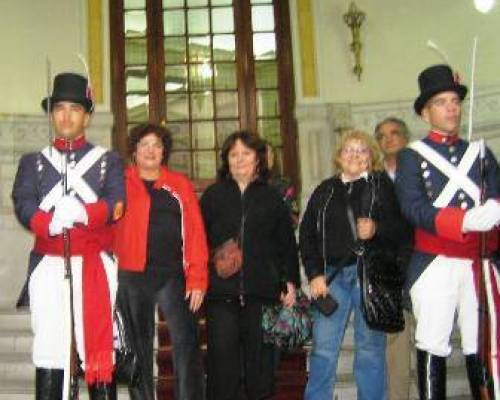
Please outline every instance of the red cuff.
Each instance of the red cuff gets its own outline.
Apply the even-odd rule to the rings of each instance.
[[[464,216],[466,211],[459,208],[453,207],[448,207],[440,210],[436,216],[435,220],[435,224],[436,230],[437,235],[445,238],[460,242],[466,242],[466,237],[462,231],[462,225]]]
[[[206,292],[208,287],[208,270],[205,266],[205,271],[201,270],[196,274],[190,273],[189,269],[185,271],[186,275],[186,289],[187,291],[196,289],[201,290]]]
[[[85,204],[85,208],[88,216],[88,221],[87,225],[89,229],[93,229],[101,227],[106,225],[108,221],[108,208],[107,203],[103,200],[102,200],[95,203]]]
[[[49,225],[52,219],[52,214],[41,210],[37,210],[33,215],[30,221],[30,228],[33,233],[37,236],[45,238],[49,238]]]

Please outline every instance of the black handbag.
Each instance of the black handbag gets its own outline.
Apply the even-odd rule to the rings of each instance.
[[[125,322],[124,317],[119,309],[115,308],[114,318],[117,334],[118,347],[115,350],[115,378],[117,383],[124,384],[132,387],[137,386],[141,378],[141,372],[138,357],[131,344],[130,336]]]
[[[358,253],[357,264],[361,295],[362,311],[368,326],[373,329],[389,333],[398,332],[404,330],[405,322],[403,312],[403,305],[402,282],[399,266],[393,257],[389,254],[368,244],[364,244]]]
[[[354,251],[357,256],[357,265],[361,296],[361,307],[367,325],[372,329],[390,333],[402,331],[405,325],[403,310],[403,294],[401,274],[396,255],[387,249],[382,247],[372,240],[368,241],[358,240]],[[379,180],[372,176],[368,181],[366,190],[363,194],[364,212],[366,216],[371,217],[374,205],[378,199],[377,189]],[[353,209],[348,205],[347,214],[353,237],[357,238]]]

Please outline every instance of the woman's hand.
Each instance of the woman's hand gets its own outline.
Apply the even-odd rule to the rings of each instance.
[[[296,299],[296,295],[295,286],[292,282],[287,282],[286,284],[287,288],[287,292],[285,293],[282,292],[280,298],[281,301],[284,307],[292,307],[295,303]]]
[[[203,302],[205,294],[205,292],[201,290],[197,289],[192,289],[194,290],[190,290],[186,291],[185,300],[189,300],[189,308],[193,313],[197,311],[201,306]]]
[[[367,240],[371,239],[375,235],[376,229],[376,225],[372,218],[358,218],[357,221],[357,235],[359,239],[363,240]]]
[[[311,298],[316,299],[320,297],[325,297],[328,293],[328,289],[324,275],[319,275],[311,280],[309,284],[310,288]]]

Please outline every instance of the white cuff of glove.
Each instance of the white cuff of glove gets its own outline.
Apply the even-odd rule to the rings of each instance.
[[[462,230],[464,233],[471,232],[486,232],[491,230],[500,223],[500,203],[494,199],[489,199],[483,205],[475,207],[467,211],[462,222]]]
[[[54,216],[55,217],[67,222],[71,222],[73,226],[73,224],[77,223],[88,224],[88,216],[85,207],[79,200],[72,196],[63,196],[58,202],[55,207]]]
[[[73,224],[73,223],[66,221],[54,216],[49,224],[49,235],[52,236],[60,235],[63,231],[64,228],[68,229],[72,228]]]

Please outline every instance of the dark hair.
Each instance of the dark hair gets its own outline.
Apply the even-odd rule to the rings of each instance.
[[[142,138],[150,134],[154,134],[156,136],[162,141],[163,147],[163,151],[162,164],[167,165],[170,154],[172,147],[172,139],[170,131],[165,127],[159,125],[148,123],[143,123],[145,124],[140,124],[133,127],[130,130],[128,138],[128,154],[132,159],[134,154],[137,150],[137,145]]]
[[[408,142],[410,139],[410,133],[406,123],[402,120],[398,118],[394,117],[388,117],[378,123],[375,128],[374,133],[376,140],[379,141],[380,139],[380,128],[387,123],[393,123],[399,126],[399,131],[405,138]]]
[[[238,140],[239,140],[247,147],[255,151],[257,158],[257,173],[259,177],[264,180],[267,180],[269,176],[269,170],[267,164],[267,152],[265,143],[257,136],[248,131],[243,130],[239,131],[235,131],[226,138],[223,143],[220,156],[221,158],[221,165],[218,171],[218,180],[227,179],[230,175],[228,156],[230,151],[235,145]]]

